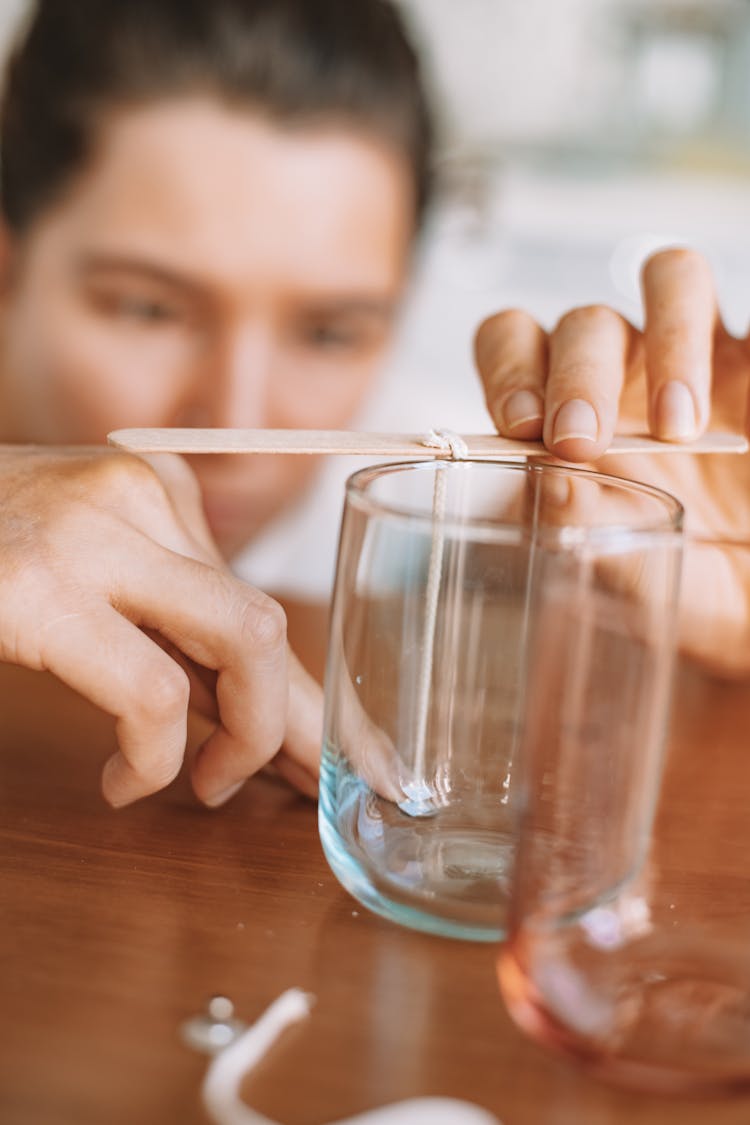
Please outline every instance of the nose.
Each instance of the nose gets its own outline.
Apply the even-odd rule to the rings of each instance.
[[[224,333],[208,346],[202,363],[198,365],[177,425],[250,428],[263,428],[270,425],[270,397],[278,348],[271,329],[258,323]]]

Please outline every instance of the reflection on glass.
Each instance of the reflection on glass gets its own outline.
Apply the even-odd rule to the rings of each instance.
[[[679,551],[680,506],[662,493],[622,481],[569,469],[511,464],[431,463],[364,470],[350,480],[341,534],[326,682],[326,710],[320,805],[321,836],[327,857],[342,884],[370,908],[405,924],[457,937],[496,940],[504,933],[513,865],[518,804],[518,750],[525,725],[556,709],[563,713],[569,735],[602,747],[598,768],[606,771],[612,740],[629,742],[647,771],[657,768],[666,697],[670,627]],[[549,672],[540,639],[562,628],[571,639],[570,659],[581,676],[559,684],[550,676],[546,699],[527,692],[528,661],[544,677]]]
[[[672,1091],[747,1086],[750,1082],[750,759],[747,748],[750,729],[750,544],[687,541],[680,624],[680,651],[665,772],[652,828],[652,810],[659,792],[657,771],[645,770],[640,745],[625,739],[601,746],[557,735],[543,725],[529,726],[523,748],[526,797],[509,943],[499,961],[502,990],[512,1016],[532,1037],[582,1059],[607,1078],[650,1089]],[[546,654],[551,664],[565,658],[566,640],[553,637]]]

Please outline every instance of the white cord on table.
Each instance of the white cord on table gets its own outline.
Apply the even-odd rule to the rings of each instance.
[[[277,1125],[272,1121],[248,1107],[239,1097],[239,1089],[243,1076],[258,1063],[285,1029],[308,1016],[314,1000],[312,996],[299,989],[289,989],[276,999],[270,1007],[231,1044],[215,1055],[207,1069],[202,1086],[202,1095],[205,1108],[216,1125]]]
[[[290,989],[277,998],[255,1023],[212,1059],[203,1081],[202,1092],[204,1106],[215,1125],[280,1125],[251,1108],[240,1099],[239,1092],[242,1079],[264,1056],[283,1031],[290,1025],[306,1017],[310,1012],[314,998],[300,989]],[[419,1098],[397,1103],[345,1119],[339,1119],[334,1125],[501,1125],[497,1118],[480,1108],[459,1100],[439,1098]]]

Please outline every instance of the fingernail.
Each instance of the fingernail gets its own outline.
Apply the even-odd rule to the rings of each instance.
[[[524,424],[536,421],[541,421],[543,417],[543,403],[541,397],[533,391],[527,390],[517,390],[510,395],[502,406],[502,413],[505,425],[508,430],[512,430]]]
[[[571,440],[583,440],[593,442],[597,442],[599,431],[599,424],[597,414],[589,402],[581,399],[573,399],[563,404],[558,411],[555,419],[552,438],[553,444]]]
[[[566,477],[550,472],[548,476],[540,479],[542,500],[553,507],[566,508],[570,503],[572,496],[572,482]]]
[[[227,802],[241,789],[244,784],[244,779],[212,795],[210,794],[202,798],[204,803],[209,807],[214,808],[219,807]]]
[[[696,435],[697,427],[695,400],[688,386],[679,380],[671,380],[663,385],[659,393],[656,404],[655,421],[658,435],[668,440],[688,440]]]

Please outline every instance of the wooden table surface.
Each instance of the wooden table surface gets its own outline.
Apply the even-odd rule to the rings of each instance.
[[[312,1017],[287,1033],[243,1089],[245,1100],[275,1120],[293,1125],[315,1125],[409,1096],[440,1095],[470,1099],[494,1112],[507,1125],[698,1125],[746,1125],[750,1120],[750,1098],[732,1098],[693,1102],[632,1094],[609,1088],[522,1038],[505,1013],[495,982],[496,948],[416,935],[372,916],[341,890],[328,870],[318,842],[316,808],[277,781],[258,777],[225,809],[213,813],[197,807],[180,783],[165,793],[118,813],[106,808],[97,791],[100,761],[83,752],[64,723],[53,745],[17,733],[1,737],[0,779],[3,812],[0,836],[0,1119],[6,1125],[197,1125],[206,1121],[198,1095],[206,1060],[181,1044],[177,1025],[217,992],[232,997],[239,1015],[251,1020],[286,987],[301,986],[318,997]]]

